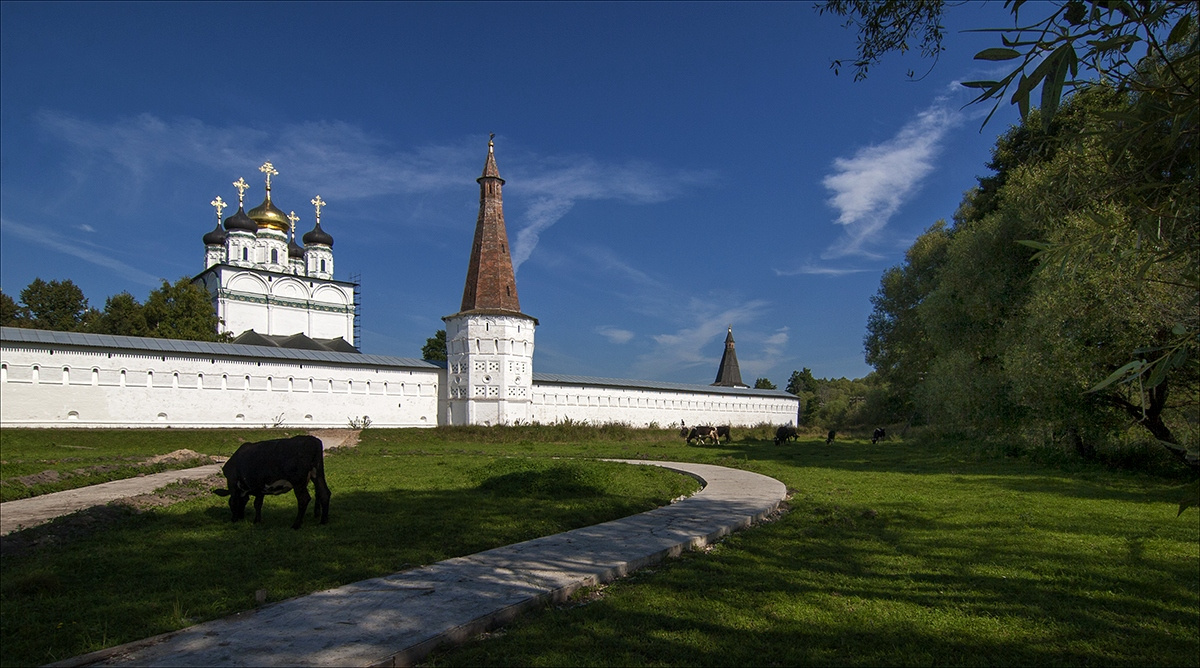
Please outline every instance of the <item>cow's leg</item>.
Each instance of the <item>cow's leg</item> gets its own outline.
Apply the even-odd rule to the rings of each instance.
[[[311,499],[308,489],[307,481],[306,480],[294,486],[294,490],[298,506],[298,510],[297,517],[293,525],[293,529],[300,529],[304,515]]]
[[[264,494],[259,494],[255,496],[254,504],[255,512],[254,524],[261,523],[261,511],[263,506],[264,498]]]
[[[318,470],[314,480],[314,485],[316,500],[314,511],[314,518],[320,513],[320,523],[325,524],[328,522],[329,506],[331,495],[331,491],[324,476],[323,470]]]

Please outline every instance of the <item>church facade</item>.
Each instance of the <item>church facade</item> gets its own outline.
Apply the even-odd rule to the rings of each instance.
[[[715,384],[703,385],[535,373],[534,369],[535,333],[540,321],[521,311],[503,215],[502,185],[491,140],[480,184],[480,205],[460,309],[446,317],[447,362],[361,354],[354,333],[356,283],[333,279],[333,239],[320,225],[321,197],[315,197],[316,223],[296,244],[294,212],[286,216],[270,199],[270,177],[278,173],[266,162],[266,198],[261,206],[243,211],[244,179],[233,182],[239,193],[238,212],[222,221],[223,201],[214,199],[218,226],[204,236],[206,269],[194,279],[208,290],[226,331],[237,336],[231,344],[0,328],[0,427],[286,427],[333,428],[368,425],[386,428],[576,422],[640,426],[680,424],[797,424],[800,400],[786,391],[750,389],[741,382],[730,328]]]

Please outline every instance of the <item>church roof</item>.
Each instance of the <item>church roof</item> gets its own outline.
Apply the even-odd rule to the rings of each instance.
[[[10,343],[22,343],[89,348],[120,348],[157,353],[175,353],[203,356],[209,355],[227,358],[270,359],[303,362],[327,362],[372,367],[426,368],[431,369],[437,366],[418,359],[356,353],[330,350],[312,350],[276,347],[272,345],[256,345],[124,336],[4,327],[0,327],[0,340]]]
[[[301,333],[289,335],[267,335],[261,334],[251,329],[246,331],[234,338],[233,343],[238,344],[284,348],[290,349],[353,353],[360,354],[357,349],[340,337],[332,339],[313,339]]]
[[[302,236],[302,239],[305,245],[320,244],[332,247],[334,242],[333,237],[323,230],[318,219],[313,229]]]
[[[240,230],[253,233],[257,231],[258,227],[257,223],[247,215],[243,207],[240,205],[238,211],[224,220],[224,228],[229,231]]]
[[[482,176],[477,180],[480,184],[480,205],[460,312],[484,310],[495,310],[512,313],[521,313],[503,213],[501,187],[505,182],[499,176],[494,154],[494,142],[489,140],[488,153]]]
[[[742,381],[736,356],[734,340],[732,334],[732,329],[730,325],[725,342],[725,347],[715,381],[712,385],[727,387],[747,387]]]

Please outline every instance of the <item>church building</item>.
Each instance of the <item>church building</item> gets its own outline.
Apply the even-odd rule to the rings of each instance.
[[[451,425],[548,424],[570,421],[596,424],[621,423],[633,426],[798,424],[799,398],[784,391],[748,388],[741,380],[730,326],[715,383],[707,385],[539,373],[534,370],[535,333],[540,320],[521,311],[503,212],[502,185],[491,139],[479,185],[480,202],[460,309],[446,317],[447,362],[363,354],[355,333],[357,282],[334,279],[333,239],[321,226],[322,197],[313,197],[315,225],[296,242],[296,213],[285,214],[271,198],[271,178],[279,173],[269,161],[259,168],[265,176],[265,200],[247,213],[244,209],[245,180],[237,179],[238,211],[223,220],[224,200],[213,199],[218,224],[204,236],[205,269],[193,280],[207,288],[225,330],[235,336],[232,344],[0,328],[0,427],[280,427],[333,428],[368,425],[388,428]]]

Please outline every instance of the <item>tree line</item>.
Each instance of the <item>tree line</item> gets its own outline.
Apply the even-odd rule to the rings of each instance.
[[[163,279],[160,287],[151,291],[143,304],[127,291],[108,297],[102,310],[91,306],[80,288],[70,279],[45,281],[38,277],[19,293],[19,301],[0,291],[0,325],[33,329],[204,341],[229,341],[229,333],[218,333],[220,323],[208,292],[184,276],[173,284]]]
[[[1021,122],[998,138],[986,175],[963,198],[950,220],[936,220],[907,250],[903,263],[884,272],[863,341],[867,362],[875,368],[877,410],[890,422],[916,424],[1019,444],[1064,446],[1087,459],[1128,438],[1157,443],[1196,470],[1200,407],[1200,192],[1197,186],[1200,49],[1196,4],[1154,0],[1135,2],[1069,0],[1051,3],[1008,2],[1015,27],[994,29],[1002,44],[976,54],[976,60],[1017,63],[1000,80],[963,83],[979,92],[976,102],[1009,100],[1021,111]],[[845,16],[859,31],[858,78],[888,51],[907,51],[907,39],[920,37],[923,54],[941,53],[941,16],[955,5],[933,0],[917,3],[833,0],[821,9]]]

